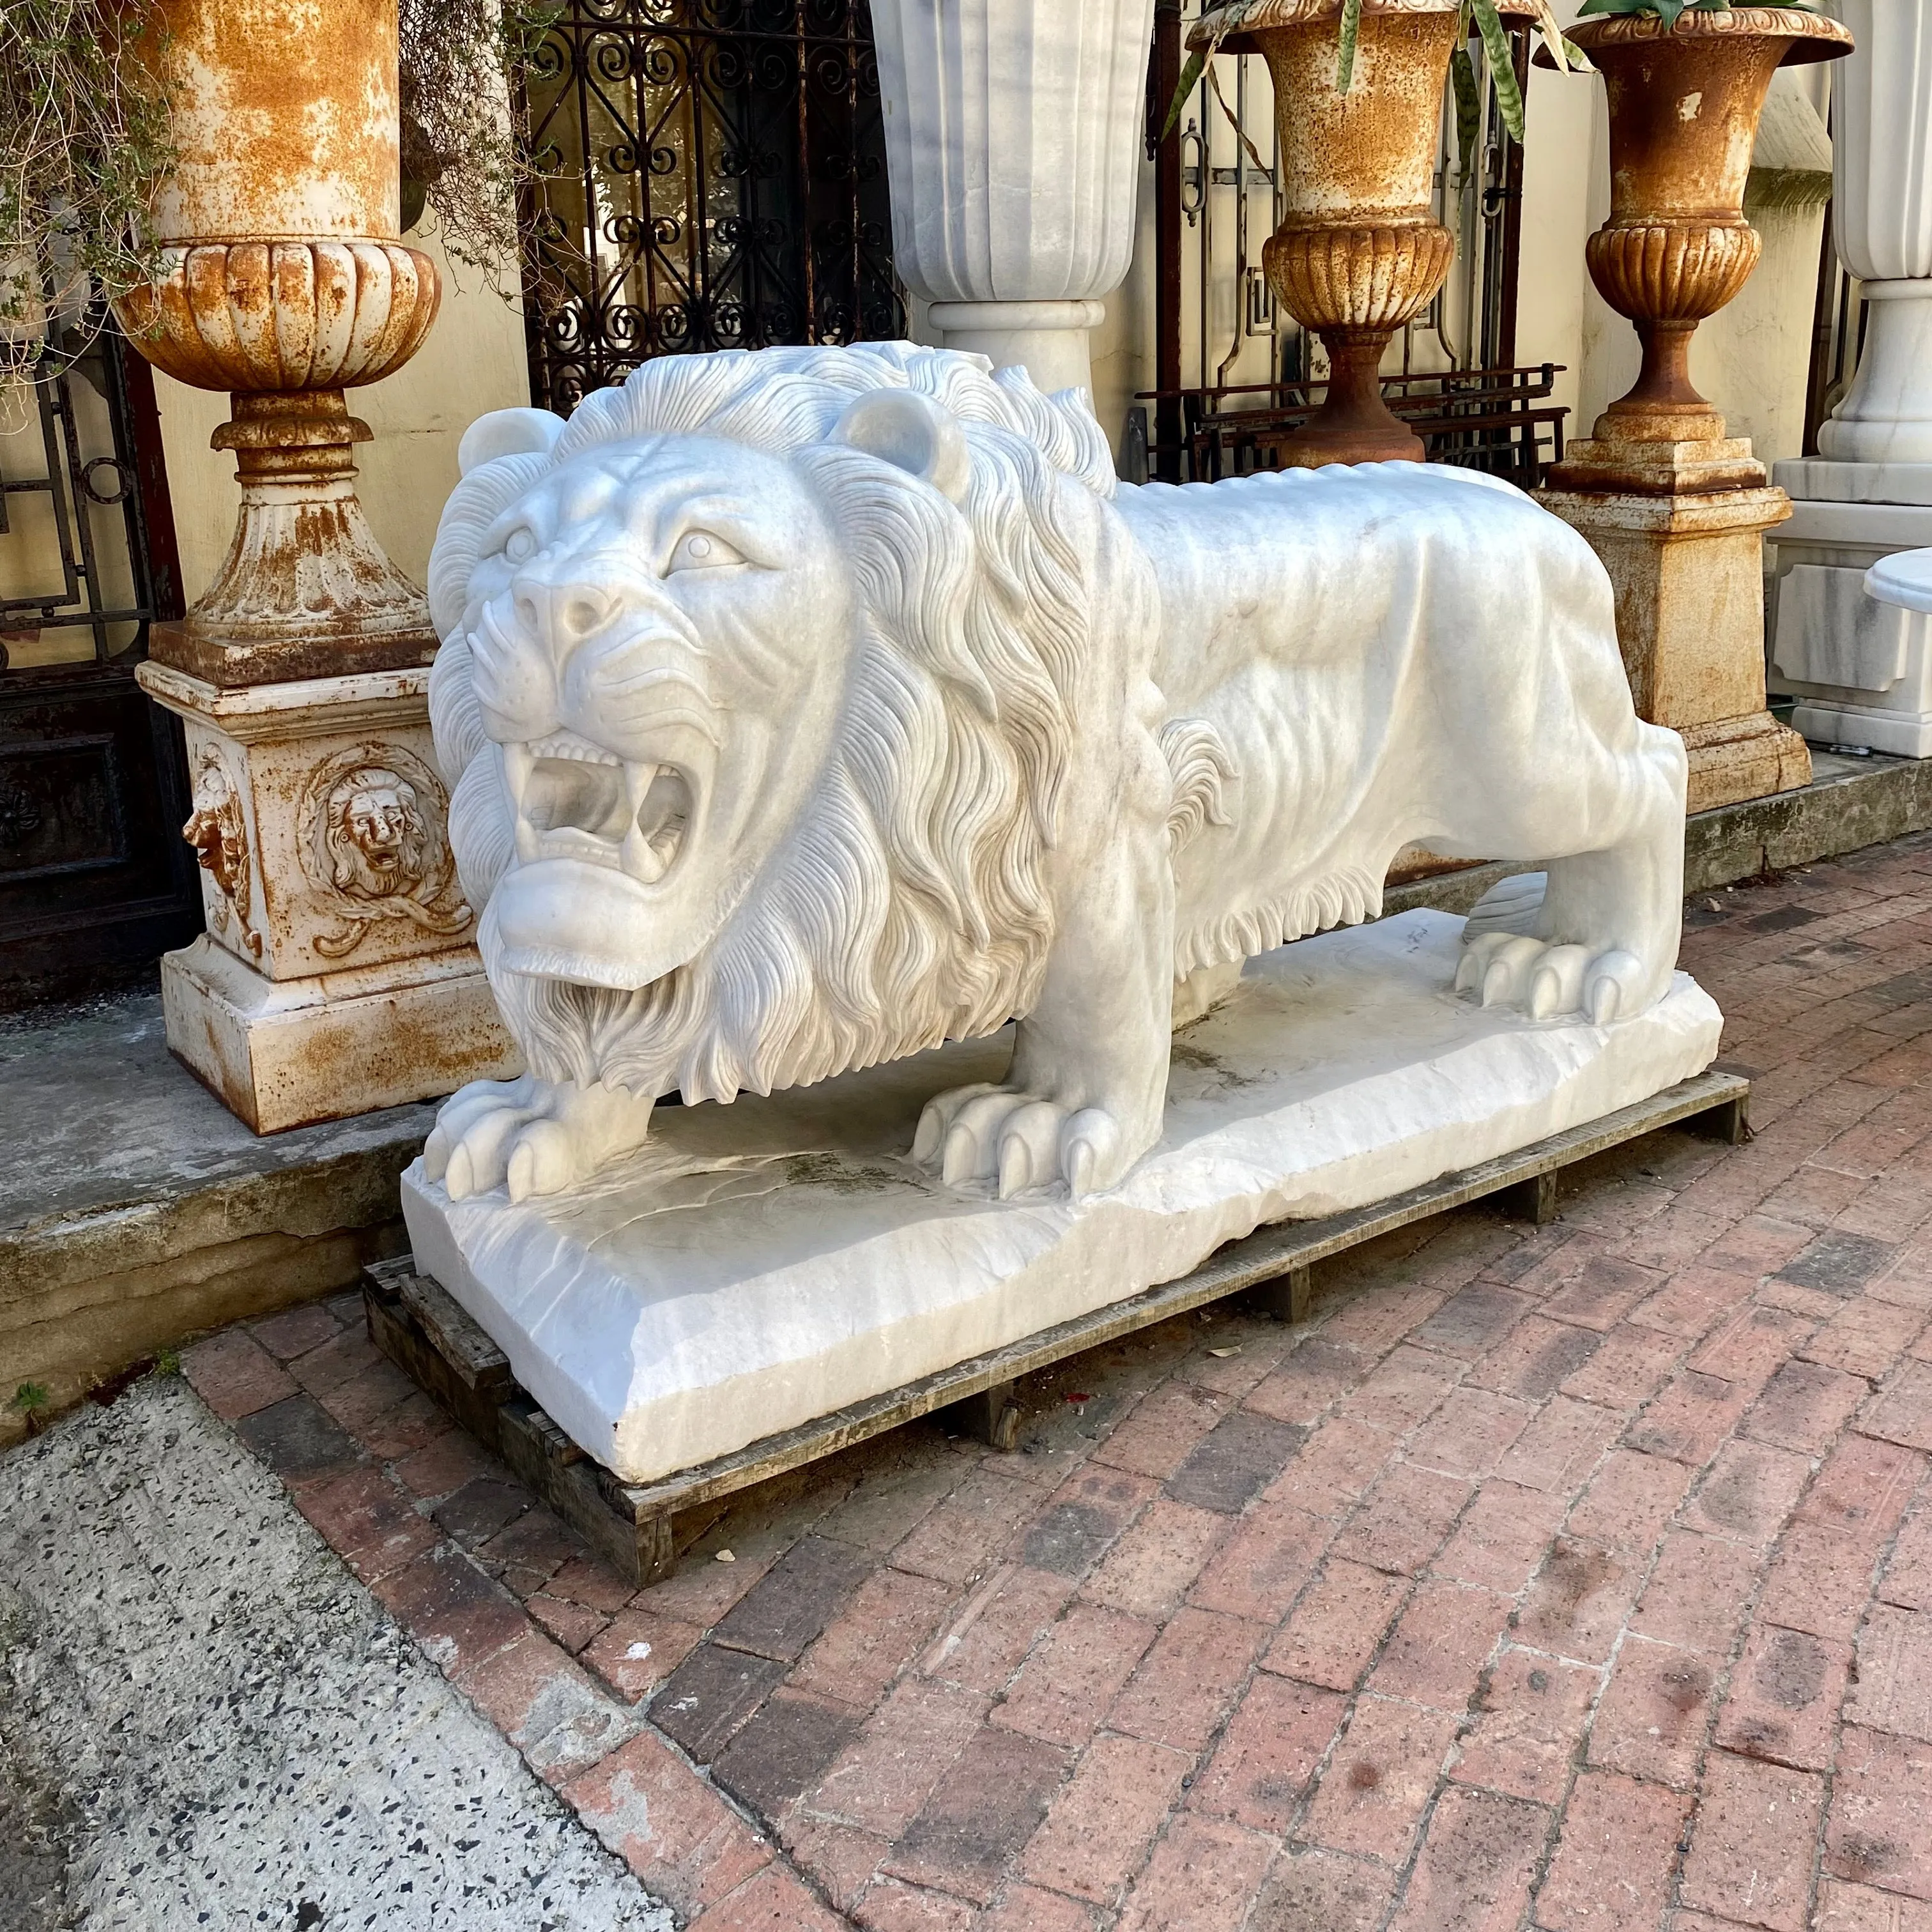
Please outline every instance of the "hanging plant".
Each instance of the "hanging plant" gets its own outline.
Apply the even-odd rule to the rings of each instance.
[[[147,210],[179,157],[171,136],[171,98],[157,70],[166,29],[152,0],[0,0],[0,374],[41,362],[50,310],[62,318],[62,355],[83,353],[111,302],[162,275],[164,251],[148,229]],[[520,192],[538,178],[523,136],[523,82],[560,8],[554,0],[399,0],[400,136],[404,229],[430,211],[448,255],[488,272],[514,262],[519,254]]]
[[[148,62],[153,46],[138,10],[114,0],[7,0],[0,8],[0,369],[37,358],[48,313],[86,309],[92,288],[114,295],[157,276],[162,251],[146,232],[145,216],[152,195],[175,161],[168,95]]]
[[[1525,129],[1524,104],[1497,0],[1460,0],[1456,47],[1451,57],[1450,77],[1455,104],[1460,166],[1466,177],[1471,167],[1480,122],[1480,82],[1468,44],[1473,36],[1480,43],[1488,78],[1496,93],[1498,116],[1510,136],[1521,142]],[[1210,61],[1222,40],[1244,27],[1252,8],[1237,0],[1213,14],[1206,44],[1196,48],[1185,65],[1162,126],[1164,140],[1177,123],[1187,97],[1204,72],[1230,122],[1235,119],[1221,94]],[[1341,0],[1335,88],[1345,96],[1352,90],[1364,0]],[[1535,0],[1537,26],[1558,69],[1586,69],[1588,63],[1580,50],[1564,38],[1550,0]],[[1600,5],[1631,11],[1639,4],[1671,5],[1673,0],[1593,0],[1583,10]]]
[[[456,261],[490,272],[516,260],[524,239],[518,212],[525,193],[543,177],[530,157],[524,115],[525,86],[547,31],[563,10],[560,0],[399,0],[399,18],[403,228],[412,228],[426,207],[435,214],[445,251]]]

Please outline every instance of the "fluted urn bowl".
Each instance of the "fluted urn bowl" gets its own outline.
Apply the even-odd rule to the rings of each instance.
[[[441,288],[435,264],[428,255],[394,240],[319,238],[196,242],[168,249],[163,274],[154,284],[139,287],[118,304],[124,328],[152,363],[190,386],[237,392],[283,392],[334,389],[374,383],[402,367],[420,346],[436,315]]]
[[[1779,67],[1840,57],[1852,48],[1850,30],[1824,16],[1794,8],[1739,6],[1726,11],[1685,11],[1671,27],[1654,16],[1598,16],[1580,21],[1568,33],[1605,78],[1610,120],[1612,205],[1610,218],[1586,245],[1592,280],[1609,304],[1636,323],[1645,355],[1642,370],[1633,390],[1611,406],[1597,434],[1669,442],[1721,436],[1722,420],[1690,382],[1688,356],[1692,332],[1736,296],[1758,261],[1762,240],[1744,218],[1743,203],[1756,130],[1772,76]]]
[[[1284,308],[1320,337],[1330,361],[1330,378],[1322,410],[1282,446],[1282,460],[1304,465],[1423,457],[1424,446],[1383,402],[1378,374],[1382,355],[1394,332],[1423,310],[1443,284],[1454,259],[1454,238],[1433,214],[1432,190],[1444,93],[1460,16],[1458,0],[1363,0],[1352,85],[1347,95],[1336,90],[1342,0],[1230,0],[1206,13],[1190,34],[1190,46],[1204,51],[1222,28],[1222,52],[1261,53],[1273,80],[1280,150],[1282,223],[1263,248],[1264,267]],[[1532,15],[1532,0],[1500,0],[1504,14]]]

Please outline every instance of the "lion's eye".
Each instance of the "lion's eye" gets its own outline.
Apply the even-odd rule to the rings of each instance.
[[[526,526],[519,526],[510,533],[503,546],[503,554],[506,560],[512,564],[521,564],[532,555],[536,548],[536,540],[533,532]]]
[[[667,574],[683,571],[716,568],[745,562],[745,558],[732,544],[714,533],[694,530],[681,537],[674,548],[668,566]]]

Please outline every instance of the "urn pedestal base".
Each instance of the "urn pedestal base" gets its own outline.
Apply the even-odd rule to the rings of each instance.
[[[1538,501],[1582,534],[1604,563],[1613,583],[1618,640],[1639,715],[1683,736],[1690,762],[1686,809],[1691,813],[1802,788],[1811,780],[1810,754],[1801,736],[1771,717],[1766,704],[1762,572],[1763,535],[1790,514],[1784,491],[1766,487],[1664,493],[1576,487],[1590,472],[1580,459],[1563,466],[1559,486],[1538,492]],[[1612,445],[1618,469],[1633,458]]]
[[[1097,300],[934,302],[928,310],[928,322],[940,333],[944,346],[985,355],[996,369],[1017,367],[1024,369],[1036,388],[1049,394],[1068,388],[1079,388],[1092,402],[1093,386],[1090,334],[1105,320],[1105,304]]]
[[[148,694],[184,719],[195,809],[183,832],[200,858],[208,932],[163,962],[169,1047],[244,1121],[260,1133],[445,1094],[472,1079],[514,1072],[520,1059],[498,1017],[472,942],[476,917],[464,899],[448,842],[446,795],[434,763],[427,707],[428,669],[417,668],[225,688],[152,661],[137,673]]]
[[[162,992],[169,1049],[254,1132],[263,1135],[441,1096],[473,1079],[512,1077],[522,1061],[502,1026],[481,959],[467,944],[404,963],[288,980],[269,980],[207,935],[162,959]]]

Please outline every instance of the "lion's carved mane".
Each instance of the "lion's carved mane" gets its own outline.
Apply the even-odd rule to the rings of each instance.
[[[804,1083],[995,1028],[1034,1002],[1053,931],[1046,868],[1073,736],[1068,702],[1096,636],[1151,623],[1157,595],[1149,566],[1100,502],[1114,493],[1108,448],[1090,414],[965,358],[898,343],[831,352],[790,349],[662,358],[582,403],[549,454],[505,456],[472,469],[449,501],[430,570],[430,598],[441,636],[430,693],[438,757],[452,786],[449,830],[466,895],[481,907],[514,856],[500,750],[484,736],[464,616],[480,538],[501,512],[560,462],[615,440],[702,434],[788,457],[812,475],[846,543],[862,626],[835,746],[808,811],[716,936],[694,959],[636,992],[618,992],[506,971],[488,910],[478,937],[498,1000],[534,1071],[545,1078],[718,1100]],[[970,481],[959,508],[905,472],[828,436],[856,395],[892,386],[929,394],[962,422],[970,454]],[[1192,785],[1184,814],[1195,826],[1214,809],[1212,782]]]

